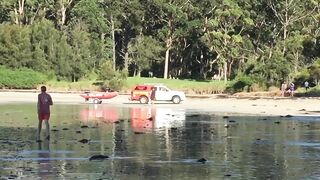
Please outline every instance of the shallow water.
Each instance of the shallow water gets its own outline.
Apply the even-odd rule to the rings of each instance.
[[[0,179],[7,178],[46,179],[130,179],[234,179],[320,179],[320,117],[271,117],[249,116],[226,114],[217,114],[210,112],[201,112],[188,109],[171,109],[175,105],[163,107],[158,106],[116,107],[107,104],[97,105],[90,104],[70,105],[57,104],[53,106],[51,118],[51,141],[44,140],[40,143],[35,142],[37,121],[35,104],[14,104],[0,105]],[[92,155],[109,155],[108,159],[97,161],[89,161]],[[79,142],[84,139],[89,140],[88,144]],[[201,162],[197,161],[202,158],[207,161]],[[41,137],[44,139],[45,128]]]

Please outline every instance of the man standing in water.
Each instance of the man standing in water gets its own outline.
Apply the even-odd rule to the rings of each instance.
[[[41,92],[38,96],[38,101],[37,105],[38,113],[38,119],[39,119],[37,135],[37,141],[41,141],[40,138],[41,131],[42,127],[42,121],[45,121],[46,127],[46,139],[49,140],[50,138],[50,128],[49,124],[50,112],[50,106],[53,105],[52,99],[50,95],[46,93],[46,87],[44,86],[41,87]]]

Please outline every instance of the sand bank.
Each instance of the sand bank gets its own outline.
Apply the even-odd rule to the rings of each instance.
[[[320,100],[319,98],[234,98],[236,97],[228,98],[219,98],[215,96],[203,98],[195,97],[190,97],[184,102],[180,104],[165,103],[161,102],[155,104],[152,106],[160,107],[177,108],[181,108],[199,111],[221,112],[232,113],[239,113],[257,115],[265,116],[274,115],[285,116],[285,115],[308,116],[320,116],[320,108],[319,104]],[[0,92],[0,104],[17,103],[37,103],[37,92]],[[92,103],[92,101],[86,103],[83,98],[76,93],[50,93],[55,104],[75,104]],[[102,105],[129,106],[149,106],[147,105],[142,105],[137,102],[128,101],[129,95],[120,95],[115,98],[103,101]]]

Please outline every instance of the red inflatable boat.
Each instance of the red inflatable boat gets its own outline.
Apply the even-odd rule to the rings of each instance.
[[[110,92],[100,92],[94,93],[86,92],[82,94],[79,95],[85,99],[85,101],[90,101],[88,100],[93,99],[93,103],[97,104],[101,104],[102,103],[102,99],[110,99],[116,97],[118,94],[118,92],[114,91]]]

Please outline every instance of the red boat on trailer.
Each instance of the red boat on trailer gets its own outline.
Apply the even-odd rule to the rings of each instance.
[[[102,99],[110,99],[116,97],[118,94],[118,92],[114,91],[108,92],[109,91],[105,92],[100,92],[94,93],[86,92],[82,94],[79,95],[85,99],[85,101],[90,101],[88,100],[93,99],[93,103],[96,104],[100,104],[102,103]]]

